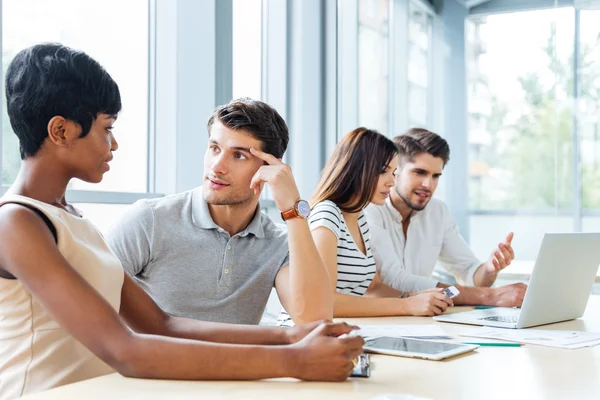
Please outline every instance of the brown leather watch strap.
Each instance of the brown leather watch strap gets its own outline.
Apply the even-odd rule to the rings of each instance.
[[[300,215],[297,210],[297,202],[292,208],[283,212],[281,212],[281,216],[284,221],[295,218],[300,216]]]

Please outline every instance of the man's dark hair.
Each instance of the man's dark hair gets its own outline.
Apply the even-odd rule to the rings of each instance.
[[[284,120],[274,108],[264,102],[247,98],[239,98],[231,101],[227,104],[217,107],[209,118],[207,126],[209,135],[213,124],[217,121],[221,122],[225,127],[234,130],[243,130],[247,131],[255,138],[259,140],[263,143],[263,151],[273,155],[277,158],[282,158],[287,148],[289,140],[288,128]]]
[[[119,89],[115,82],[100,64],[83,52],[74,50],[60,44],[49,43],[32,46],[19,52],[10,63],[6,72],[5,87],[7,103],[7,110],[11,125],[20,142],[21,159],[33,156],[39,151],[48,135],[47,128],[48,123],[54,116],[61,116],[80,125],[82,129],[81,138],[89,133],[92,123],[100,113],[115,115],[121,110],[121,101]]]
[[[399,160],[402,166],[408,161],[413,161],[413,157],[422,153],[427,153],[435,157],[442,158],[444,168],[450,157],[450,150],[447,141],[437,134],[422,128],[412,128],[403,134],[392,138],[398,149]]]

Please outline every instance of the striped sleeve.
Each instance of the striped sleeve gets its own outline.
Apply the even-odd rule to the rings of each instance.
[[[340,236],[340,229],[342,221],[340,210],[333,202],[327,200],[315,205],[311,211],[309,219],[309,223],[311,231],[319,227],[326,227],[334,233],[339,240]]]

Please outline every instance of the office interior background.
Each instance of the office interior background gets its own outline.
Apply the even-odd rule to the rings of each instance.
[[[84,51],[99,61],[120,85],[124,105],[114,130],[120,145],[110,171],[97,186],[74,180],[66,197],[104,231],[133,201],[185,191],[202,184],[203,157],[207,141],[206,120],[215,106],[244,95],[273,104],[288,123],[292,139],[284,160],[291,165],[303,198],[309,197],[336,142],[356,126],[368,126],[392,137],[418,125],[445,136],[451,147],[451,157],[436,195],[447,202],[466,240],[483,261],[508,231],[515,231],[516,266],[530,270],[545,232],[600,232],[600,0],[124,0],[1,0],[2,71],[18,51],[37,42],[57,41]],[[0,149],[1,195],[15,179],[20,163],[17,139],[10,128],[3,94]],[[278,216],[267,190],[262,203],[266,211]]]

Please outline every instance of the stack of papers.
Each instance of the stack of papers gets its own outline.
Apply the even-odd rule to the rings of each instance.
[[[539,329],[522,329],[518,330],[497,328],[491,328],[483,327],[473,333],[473,331],[459,335],[470,337],[494,339],[522,343],[546,346],[569,349],[575,349],[585,347],[591,347],[600,344],[600,333],[577,331],[543,330]]]
[[[419,325],[410,325],[390,324],[388,325],[363,325],[357,333],[361,336],[369,339],[386,336],[389,337],[398,337],[428,339],[445,339],[452,338],[438,325],[433,324]]]

